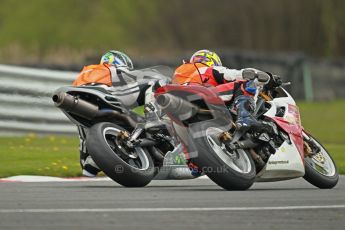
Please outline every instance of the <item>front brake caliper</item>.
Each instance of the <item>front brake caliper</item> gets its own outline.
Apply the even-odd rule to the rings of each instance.
[[[308,143],[305,141],[304,142],[304,153],[305,157],[308,157],[312,155],[312,150]]]
[[[321,152],[318,153],[313,156],[313,159],[322,164],[324,164],[326,160],[324,156],[323,156]]]

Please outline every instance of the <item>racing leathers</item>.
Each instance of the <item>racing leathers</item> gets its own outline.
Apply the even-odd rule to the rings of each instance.
[[[255,69],[243,69],[241,70],[231,69],[221,66],[212,66],[210,67],[201,63],[185,63],[178,67],[175,71],[173,79],[173,83],[186,85],[195,84],[210,85],[215,86],[221,99],[228,105],[234,105],[234,108],[237,112],[237,119],[236,124],[238,128],[247,127],[249,128],[254,126],[259,125],[256,119],[251,115],[255,110],[255,99],[260,90],[261,87],[269,81],[269,76],[266,74],[261,74],[261,76],[268,76],[266,77],[257,78],[258,73],[265,73]],[[249,79],[245,79],[244,76],[250,76]],[[245,72],[251,74],[244,74]]]

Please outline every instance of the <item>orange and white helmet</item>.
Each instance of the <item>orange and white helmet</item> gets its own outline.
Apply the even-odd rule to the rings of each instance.
[[[210,67],[213,66],[222,66],[221,60],[220,59],[218,55],[214,52],[207,50],[199,50],[193,54],[190,60],[190,63],[202,63]]]

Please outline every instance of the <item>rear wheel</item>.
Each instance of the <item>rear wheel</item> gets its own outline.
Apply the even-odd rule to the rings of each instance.
[[[104,122],[96,124],[89,130],[86,143],[91,156],[99,168],[109,177],[123,186],[132,187],[141,187],[146,185],[154,178],[154,167],[152,159],[146,148],[138,147],[131,149],[127,147],[121,138],[122,133],[127,130],[121,127],[111,123]]]
[[[225,148],[225,144],[220,141],[218,137],[225,130],[210,126],[210,124],[205,123],[200,125],[201,127],[200,133],[205,133],[201,137],[195,140],[198,151],[198,156],[191,159],[192,162],[199,166],[204,173],[212,180],[220,186],[228,190],[245,190],[253,185],[256,174],[254,162],[246,150],[240,149],[230,152]]]
[[[310,141],[305,140],[308,144],[312,150],[314,145],[320,150],[316,153],[306,154],[305,159],[305,172],[304,179],[315,186],[322,189],[328,189],[332,188],[338,183],[339,175],[337,171],[336,166],[332,158],[328,152],[315,138],[310,135],[306,134],[310,139]]]

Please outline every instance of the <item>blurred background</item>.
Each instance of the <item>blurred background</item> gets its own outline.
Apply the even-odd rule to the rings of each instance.
[[[75,137],[76,130],[58,110],[53,107],[50,97],[53,91],[60,86],[70,84],[84,65],[98,63],[102,54],[109,49],[122,50],[133,59],[136,69],[159,64],[168,65],[173,68],[179,65],[183,59],[188,59],[194,51],[201,49],[213,49],[220,55],[224,65],[233,68],[253,67],[281,75],[285,81],[291,81],[292,85],[288,89],[299,102],[304,126],[325,143],[330,150],[335,153],[339,167],[345,167],[345,156],[340,153],[345,151],[345,123],[342,118],[345,110],[345,0],[214,0],[175,0],[171,1],[149,0],[32,0],[28,1],[12,0],[0,0],[0,135],[0,155],[7,163],[8,167],[0,167],[0,177],[21,173],[71,176],[79,174],[78,163],[78,141]],[[18,166],[14,169],[11,162]]]
[[[28,1],[10,0],[1,0],[0,19],[0,63],[45,68],[79,71],[83,65],[98,62],[100,57],[106,50],[113,49],[123,50],[131,56],[138,68],[150,65],[167,64],[173,67],[181,63],[182,58],[188,58],[196,50],[206,48],[215,50],[221,54],[224,65],[235,68],[253,66],[282,75],[295,83],[292,89],[295,96],[301,99],[329,100],[345,96],[345,92],[341,86],[345,69],[345,26],[345,2],[341,0],[259,0],[254,2],[250,0],[219,0],[215,1],[195,0],[188,1],[176,0],[167,2],[156,0],[100,0],[96,2],[89,0],[32,0]]]

